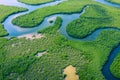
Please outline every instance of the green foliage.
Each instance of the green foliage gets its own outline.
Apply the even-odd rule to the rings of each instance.
[[[28,4],[35,5],[45,3],[53,1],[54,0],[19,0],[17,1],[22,2]]]
[[[101,78],[102,78],[101,73],[101,70],[103,66],[104,63],[105,65],[105,62],[108,58],[109,54],[113,48],[117,46],[119,43],[120,37],[116,35],[120,35],[120,32],[119,31],[111,30],[105,30],[107,31],[102,31],[99,36],[95,41],[83,42],[78,42],[78,43],[74,41],[74,42],[71,43],[73,44],[69,44],[72,46],[76,48],[76,49],[80,49],[84,52],[83,55],[85,55],[89,61],[87,64],[89,65],[86,67],[86,73],[82,72],[77,72],[80,74],[82,74],[82,76],[86,74],[86,75],[88,75],[81,79],[83,79],[87,80],[87,79],[91,80],[95,80],[95,78],[98,80],[103,80],[101,79],[98,79],[98,76],[101,76]],[[84,65],[83,69],[85,67]],[[89,78],[86,77],[90,76],[89,77]],[[93,67],[94,65],[94,69]],[[94,74],[94,78],[93,76]]]
[[[77,70],[77,74],[79,75],[81,80],[104,80],[104,76],[102,75],[101,70],[107,59],[112,49],[117,46],[120,42],[120,32],[118,31],[112,30],[108,30],[102,31],[96,40],[90,41],[81,41],[69,40],[64,37],[59,33],[58,29],[59,29],[62,22],[61,18],[58,17],[54,25],[42,30],[38,31],[40,33],[44,35],[45,37],[39,39],[29,40],[22,38],[23,39],[12,38],[8,40],[4,38],[0,38],[0,80],[14,80],[18,79],[23,80],[36,80],[63,80],[65,76],[64,74],[63,76],[63,70],[66,66],[71,65],[75,66]],[[86,8],[86,12],[81,17],[81,19],[76,20],[71,23],[73,23],[79,27],[82,23],[83,24],[85,28],[82,27],[82,29],[85,33],[85,34],[81,36],[83,37],[87,34],[91,34],[88,32],[95,30],[96,28],[100,28],[106,25],[108,26],[108,22],[111,27],[119,27],[119,24],[115,24],[119,22],[119,10],[115,8],[107,7],[103,5],[98,6],[94,5],[88,5],[90,6]],[[87,3],[92,3],[92,1],[86,0],[70,0],[61,4],[54,6],[39,9],[31,13],[15,19],[15,24],[19,24],[19,21],[22,26],[30,25],[28,26],[34,26],[42,21],[44,17],[53,14],[62,12],[64,13],[68,13],[77,12],[81,10],[83,6]],[[46,54],[45,54],[40,57],[36,57],[36,53],[40,52],[41,51],[46,51]],[[94,26],[90,26],[91,23]],[[77,34],[80,31],[76,31]],[[14,24],[14,19],[13,22]]]
[[[7,31],[4,29],[2,24],[1,24],[9,15],[23,11],[24,11],[28,10],[24,8],[21,8],[9,6],[0,5],[0,37],[8,35]]]
[[[0,24],[0,36],[4,36],[8,35],[7,31],[3,28],[2,24]]]
[[[4,65],[3,70],[5,76],[10,75],[12,73],[16,73],[21,74],[22,73],[28,68],[29,64],[31,64],[34,60],[34,59],[28,56],[27,57],[23,56],[18,56],[20,57],[17,57],[9,59],[5,59],[4,61],[6,61]],[[19,63],[19,64],[18,65],[18,63]],[[8,68],[8,66],[9,66],[9,67]]]
[[[120,52],[118,55],[114,60],[111,66],[110,65],[110,70],[113,75],[118,78],[120,78]]]
[[[21,8],[9,6],[0,5],[0,23],[2,23],[9,15],[20,12],[25,11],[28,9],[22,8]]]
[[[43,8],[38,9],[28,14],[23,15],[18,17],[14,19],[13,19],[12,23],[19,26],[24,27],[28,27],[26,28],[30,27],[34,27],[38,25],[42,22],[45,17],[53,14],[62,13],[70,13],[68,14],[72,13],[79,12],[82,10],[83,6],[88,5],[85,3],[89,3],[87,2],[92,3],[94,2],[92,0],[91,2],[88,0],[67,0],[69,1],[65,1],[65,2],[58,5],[45,7]]]
[[[49,27],[42,30],[39,30],[38,33],[42,33],[53,34],[54,33],[60,28],[62,21],[60,17],[57,17],[57,18],[53,26],[49,26]]]
[[[93,5],[89,5],[89,7],[87,7],[84,14],[82,14],[80,18],[76,20],[75,20],[72,22],[68,24],[67,29],[68,34],[73,37],[77,38],[81,38],[85,37],[89,35],[97,29],[99,28],[114,27],[112,28],[116,27],[120,28],[119,24],[118,26],[118,21],[117,21],[119,17],[119,15],[117,19],[113,19],[116,17],[112,15],[115,15],[113,11],[112,14],[109,9],[110,8],[108,8],[105,6]],[[116,22],[113,21],[117,20],[116,21]]]
[[[3,73],[2,73],[5,80],[10,79],[16,79],[19,77],[20,80],[24,80],[24,79],[28,80],[32,80],[36,79],[41,80],[48,80],[46,79],[53,80],[62,80],[64,79],[63,70],[66,66],[71,65],[75,66],[77,70],[77,74],[79,75],[81,80],[104,80],[104,78],[101,72],[103,65],[107,59],[108,56],[111,50],[119,43],[120,37],[116,35],[120,35],[120,32],[118,31],[110,30],[102,31],[98,38],[96,40],[87,42],[78,41],[74,41],[68,40],[59,34],[58,30],[62,22],[60,18],[57,18],[57,21],[56,21],[54,26],[50,27],[40,31],[41,33],[45,35],[46,36],[40,39],[30,40],[23,39],[25,38],[20,39],[12,38],[11,40],[7,41],[5,46],[3,48],[2,52],[4,52],[4,59],[3,64],[4,62],[4,67],[2,67]],[[47,53],[42,56],[43,57],[38,58],[34,55],[38,52],[43,50],[47,52]],[[24,68],[22,67],[23,65],[24,67]],[[93,67],[94,65],[94,69]]]
[[[0,80],[3,80],[3,68],[2,70],[3,66],[3,58],[4,60],[3,51],[4,49],[2,48],[6,45],[7,39],[3,38],[0,38]]]
[[[0,36],[0,50],[6,43],[7,39],[5,38],[1,38]]]

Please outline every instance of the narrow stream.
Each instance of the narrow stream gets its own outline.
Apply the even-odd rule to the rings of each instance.
[[[12,24],[12,20],[17,17],[31,12],[37,9],[49,6],[53,6],[58,4],[66,0],[55,0],[54,2],[50,2],[45,4],[37,5],[32,5],[34,6],[25,4],[19,2],[16,0],[10,0],[12,1],[4,0],[0,0],[0,4],[8,5],[12,6],[10,5],[16,6],[17,4],[17,6],[26,8],[29,10],[27,12],[23,12],[15,14],[12,15],[7,18],[3,23],[4,27],[7,31],[9,34],[10,35],[6,37],[16,36],[15,37],[25,34],[27,34],[37,32],[37,30],[44,28],[48,26],[52,25],[54,24],[51,24],[46,20],[52,17],[46,17],[46,19],[44,19],[43,23],[40,25],[34,28],[22,28],[18,26]]]
[[[110,71],[110,65],[111,65],[113,61],[120,52],[120,43],[117,47],[112,50],[109,56],[107,61],[104,65],[102,71],[103,74],[106,80],[120,80],[120,79],[117,78],[112,75]],[[96,1],[109,6],[120,8],[120,5],[118,4],[111,3],[104,0],[96,0]],[[120,30],[119,29],[119,31],[120,31]]]
[[[112,50],[108,58],[108,60],[105,64],[102,70],[103,75],[105,76],[106,80],[120,80],[120,79],[116,78],[111,74],[110,69],[110,65],[111,65],[113,61],[120,52],[120,43],[116,48]]]
[[[86,6],[80,13],[66,14],[54,14],[50,16],[46,17],[42,23],[36,27],[32,28],[22,28],[18,26],[12,24],[12,20],[17,17],[21,15],[23,15],[31,12],[39,8],[42,8],[48,6],[53,6],[63,2],[64,1],[66,0],[54,0],[53,2],[45,3],[47,4],[35,5],[29,5],[21,3],[16,0],[10,0],[12,1],[6,0],[0,0],[0,4],[8,5],[13,6],[17,6],[27,8],[28,10],[27,12],[23,12],[15,14],[12,15],[7,18],[3,23],[5,29],[6,29],[9,34],[10,35],[6,37],[8,37],[15,36],[16,37],[24,34],[35,33],[40,29],[42,29],[52,25],[54,25],[55,19],[55,18],[59,16],[60,17],[62,18],[63,22],[60,29],[60,33],[67,38],[73,40],[79,40],[86,41],[95,40],[99,35],[101,31],[106,30],[115,30],[120,31],[119,29],[115,28],[101,28],[96,30],[90,35],[85,38],[81,39],[74,38],[68,35],[66,31],[66,26],[71,22],[74,20],[78,19],[85,11]],[[108,61],[106,63],[103,67],[102,72],[106,79],[107,80],[120,80],[116,78],[111,74],[109,69],[111,64],[112,63],[114,58],[115,58],[120,51],[120,44],[118,47],[112,50],[110,56],[108,57]],[[103,0],[95,0],[98,2],[106,5],[120,8],[120,5],[116,4],[114,4],[107,2]],[[53,23],[49,23],[50,18],[51,20],[52,18],[54,22]]]

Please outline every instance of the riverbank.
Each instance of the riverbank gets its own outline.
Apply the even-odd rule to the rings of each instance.
[[[41,35],[43,34],[32,33],[30,34],[25,34],[17,37],[19,38],[23,38],[32,40],[35,39],[39,39],[45,36]]]
[[[116,58],[115,57],[113,63],[111,64],[110,69],[111,72],[116,77],[119,79],[120,78],[120,69],[119,68],[120,67],[120,63],[119,62],[120,61],[120,53],[119,52]],[[120,51],[119,51],[120,52]]]
[[[1,9],[0,13],[1,17],[0,15],[0,35],[1,37],[6,36],[10,33],[7,33],[6,29],[4,29],[4,25],[2,23],[6,20],[4,19],[9,18],[7,17],[13,14],[25,11],[27,11],[27,9],[23,8],[16,7],[8,6],[0,5],[0,11]]]
[[[43,80],[47,79],[52,80],[62,80],[64,79],[64,75],[62,73],[66,66],[71,65],[73,65],[76,69],[76,74],[79,75],[81,80],[90,80],[88,79],[95,80],[105,80],[104,76],[101,71],[103,66],[105,63],[112,49],[119,44],[120,36],[119,37],[120,33],[118,30],[111,29],[105,30],[101,30],[100,34],[99,35],[95,35],[96,37],[97,38],[90,41],[83,41],[76,39],[72,40],[63,36],[59,32],[59,28],[60,30],[61,26],[65,27],[65,25],[63,25],[63,21],[61,18],[57,18],[54,25],[51,26],[42,30],[39,30],[39,33],[45,34],[45,37],[31,40],[28,40],[24,38],[12,38],[8,40],[3,38],[0,38],[0,56],[1,60],[0,67],[1,65],[0,79],[2,80],[3,78],[7,80],[10,79],[18,79],[22,80],[26,79],[27,80],[32,79],[30,80],[38,79]],[[35,57],[36,53],[40,52],[44,52],[42,51],[47,51],[48,53],[43,55],[38,58]],[[79,18],[79,14],[77,14],[77,17],[72,15],[73,18],[72,19],[73,20],[77,18]],[[65,20],[64,23],[65,21],[71,20],[71,17],[68,16]],[[95,15],[91,17],[95,17],[99,18],[99,15]],[[98,9],[96,6],[97,10],[101,7],[101,5]],[[113,10],[117,11],[117,8]],[[87,8],[90,9],[95,9],[93,8]],[[82,14],[86,17],[87,15]],[[30,35],[32,38],[33,36]],[[101,10],[104,11],[104,9]]]
[[[52,15],[53,14],[65,13],[65,14],[69,13],[67,14],[73,13],[82,12],[80,11],[84,8],[82,7],[88,5],[86,3],[90,0],[82,1],[81,2],[77,0],[71,1],[73,0],[67,0],[69,1],[65,1],[65,2],[58,5],[46,7],[44,8],[38,9],[28,14],[20,16],[14,19],[13,19],[12,23],[19,26],[24,27],[29,27],[27,28],[32,27],[34,27],[40,24],[45,17],[48,16]],[[92,4],[94,1],[91,0],[91,3],[88,4]],[[68,6],[71,5],[73,6]],[[39,15],[40,14],[42,15]],[[20,24],[21,23],[23,24]]]

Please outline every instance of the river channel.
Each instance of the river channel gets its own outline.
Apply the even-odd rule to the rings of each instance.
[[[32,33],[36,33],[39,30],[47,27],[50,26],[54,25],[54,23],[57,16],[61,17],[63,21],[59,31],[60,31],[60,33],[68,39],[73,40],[77,40],[86,41],[95,40],[99,35],[101,31],[106,30],[115,30],[120,31],[119,29],[115,28],[101,28],[96,30],[90,35],[82,39],[80,39],[74,38],[68,35],[66,31],[66,26],[71,22],[74,20],[78,19],[83,13],[84,15],[85,9],[87,6],[83,8],[83,10],[78,13],[66,14],[54,14],[50,16],[46,17],[45,18],[41,24],[33,28],[22,28],[18,26],[12,24],[12,20],[17,17],[31,12],[37,9],[42,8],[48,6],[52,6],[56,5],[65,1],[66,0],[55,0],[52,2],[47,3],[38,5],[29,5],[22,3],[21,3],[16,0],[10,0],[12,1],[6,0],[0,0],[0,4],[5,5],[14,6],[23,7],[28,9],[28,11],[14,14],[11,15],[7,18],[6,19],[2,24],[3,24],[5,29],[6,29],[9,34],[7,37],[8,37],[8,38],[13,36],[15,37],[20,36],[26,34]],[[112,50],[109,56],[107,61],[104,65],[102,71],[103,75],[105,76],[106,80],[120,80],[120,79],[115,78],[112,74],[111,74],[109,69],[111,64],[116,56],[117,56],[119,52],[120,54],[120,45],[117,46],[117,47]],[[110,3],[104,0],[95,0],[95,1],[106,5],[120,8],[120,5],[116,4]],[[49,20],[53,20],[54,22],[52,23],[49,22]]]

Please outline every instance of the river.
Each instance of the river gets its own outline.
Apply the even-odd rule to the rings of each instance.
[[[101,28],[96,30],[90,35],[82,39],[80,39],[74,38],[68,35],[66,31],[66,27],[70,22],[79,18],[85,11],[86,6],[80,13],[64,14],[54,14],[45,18],[41,24],[33,28],[22,28],[18,26],[12,24],[12,20],[17,17],[21,15],[23,15],[31,12],[39,8],[42,8],[48,6],[52,6],[56,5],[65,1],[66,0],[54,0],[53,2],[45,3],[47,4],[35,5],[29,5],[22,3],[18,2],[17,0],[13,0],[9,1],[10,0],[0,0],[0,4],[12,6],[16,6],[23,7],[28,9],[28,11],[14,14],[11,15],[2,23],[9,34],[8,38],[12,36],[16,37],[24,34],[35,33],[40,29],[46,28],[46,27],[54,25],[55,19],[55,18],[59,16],[60,17],[61,17],[63,21],[59,31],[60,31],[61,34],[67,38],[73,40],[77,40],[86,41],[95,40],[99,35],[101,31],[106,30],[112,30],[110,29],[120,31],[119,29],[115,28]],[[109,57],[108,56],[108,60],[104,65],[102,71],[103,74],[106,80],[120,80],[116,78],[111,74],[109,69],[111,64],[116,56],[117,56],[118,53],[120,53],[120,45],[117,46],[117,47],[112,50]],[[97,0],[95,1],[106,5],[120,8],[120,5],[107,2],[104,0]],[[53,19],[54,22],[52,23],[49,22],[50,19]]]

